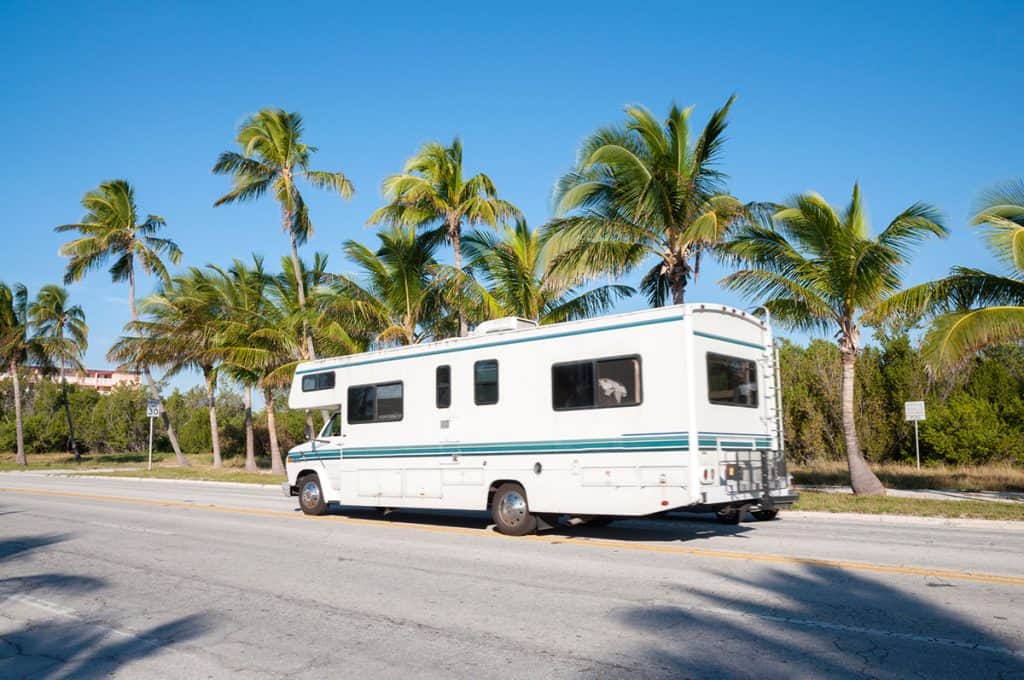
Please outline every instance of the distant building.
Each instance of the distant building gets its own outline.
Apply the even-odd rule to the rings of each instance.
[[[137,372],[117,369],[113,370],[107,369],[87,369],[81,374],[72,372],[66,373],[65,378],[69,384],[73,384],[94,389],[102,393],[110,392],[116,386],[120,385],[132,387],[138,387],[141,383],[141,373]]]
[[[119,385],[133,387],[141,385],[141,373],[139,372],[117,369],[87,369],[81,373],[69,369],[65,374],[66,383],[96,390],[101,393],[108,393],[115,387]],[[29,380],[33,381],[41,379],[43,374],[38,367],[31,367]],[[48,375],[46,379],[59,380],[58,374],[54,372]],[[7,378],[4,373],[0,378]]]

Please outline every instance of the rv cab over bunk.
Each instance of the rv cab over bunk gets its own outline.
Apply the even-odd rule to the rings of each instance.
[[[711,510],[725,522],[738,522],[749,509],[758,519],[769,519],[795,499],[786,469],[777,359],[769,320],[721,305],[689,304],[544,326],[516,317],[485,322],[467,337],[306,362],[297,367],[288,406],[330,414],[319,433],[288,452],[286,494],[297,497],[304,512],[320,515],[331,501],[348,506],[490,510],[499,531],[523,535],[552,524],[563,514],[594,523],[679,510]]]

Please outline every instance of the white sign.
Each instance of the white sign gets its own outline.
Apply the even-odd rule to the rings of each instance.
[[[147,417],[154,418],[159,416],[159,411],[160,401],[153,399],[147,399]]]
[[[905,421],[922,421],[926,419],[925,414],[925,402],[921,401],[909,401],[905,403]]]

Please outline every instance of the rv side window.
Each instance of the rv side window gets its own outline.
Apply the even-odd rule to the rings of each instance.
[[[335,385],[335,376],[334,372],[325,372],[323,373],[316,373],[303,376],[301,386],[303,392],[316,391],[329,389],[333,389]]]
[[[480,405],[497,404],[499,395],[498,376],[498,362],[494,360],[475,361],[474,368],[474,398],[475,404]]]
[[[756,361],[749,360],[711,353],[707,353],[707,365],[709,400],[713,404],[749,407],[756,407],[758,403],[758,389]]]
[[[552,367],[552,405],[555,410],[565,410],[633,406],[641,403],[640,357],[623,357],[557,364]]]
[[[451,368],[447,365],[436,367],[435,375],[436,379],[435,394],[436,407],[439,409],[445,409],[450,407],[451,403]]]
[[[384,384],[348,387],[348,423],[356,423],[398,421],[402,419],[404,404],[403,384],[399,382]]]

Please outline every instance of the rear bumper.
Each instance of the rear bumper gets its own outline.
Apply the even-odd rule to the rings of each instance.
[[[705,513],[716,512],[728,508],[741,508],[745,507],[749,510],[767,510],[788,508],[799,500],[799,494],[792,492],[775,495],[766,494],[759,496],[753,496],[743,499],[738,499],[714,503],[703,503],[677,508],[669,512]]]
[[[281,489],[284,496],[289,498],[296,495],[293,487],[286,481],[281,484]]]

